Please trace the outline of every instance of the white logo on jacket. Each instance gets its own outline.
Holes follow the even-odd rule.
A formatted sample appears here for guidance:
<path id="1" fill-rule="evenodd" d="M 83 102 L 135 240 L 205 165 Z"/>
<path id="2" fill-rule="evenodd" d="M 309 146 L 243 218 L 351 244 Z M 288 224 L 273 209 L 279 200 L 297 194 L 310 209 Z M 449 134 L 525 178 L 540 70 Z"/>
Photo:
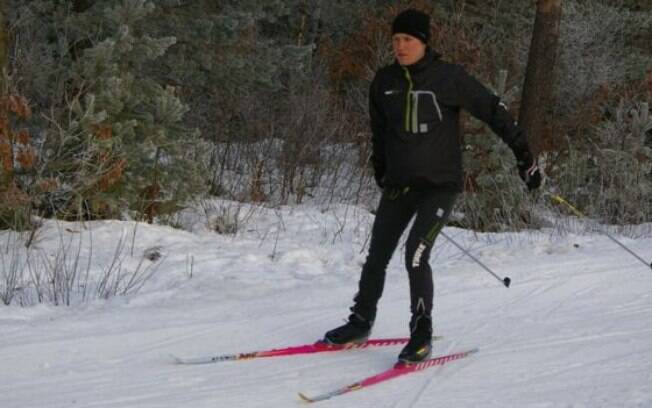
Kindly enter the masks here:
<path id="1" fill-rule="evenodd" d="M 418 112 L 419 100 L 421 95 L 426 95 L 431 97 L 440 121 L 443 121 L 443 117 L 441 109 L 437 100 L 436 94 L 432 91 L 418 90 L 410 91 L 411 98 L 414 100 L 414 106 L 412 110 L 412 115 L 411 119 L 412 127 L 411 125 L 412 132 L 417 133 L 426 133 L 430 130 L 427 123 L 419 123 Z"/>

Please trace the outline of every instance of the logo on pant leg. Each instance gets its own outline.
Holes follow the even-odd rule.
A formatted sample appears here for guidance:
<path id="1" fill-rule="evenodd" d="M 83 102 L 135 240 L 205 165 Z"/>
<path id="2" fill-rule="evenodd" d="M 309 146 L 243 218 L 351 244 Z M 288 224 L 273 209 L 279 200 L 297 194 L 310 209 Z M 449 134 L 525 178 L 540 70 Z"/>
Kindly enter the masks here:
<path id="1" fill-rule="evenodd" d="M 417 248 L 414 254 L 412 261 L 412 268 L 416 268 L 420 266 L 421 258 L 424 251 L 426 250 L 427 246 L 426 244 L 422 242 Z"/>

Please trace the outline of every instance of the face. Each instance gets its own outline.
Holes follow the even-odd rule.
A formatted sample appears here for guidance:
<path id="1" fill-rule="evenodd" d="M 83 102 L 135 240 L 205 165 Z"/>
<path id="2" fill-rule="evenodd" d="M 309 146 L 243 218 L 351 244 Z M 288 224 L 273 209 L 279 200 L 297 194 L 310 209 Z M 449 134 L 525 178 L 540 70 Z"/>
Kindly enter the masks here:
<path id="1" fill-rule="evenodd" d="M 411 65 L 417 62 L 425 55 L 426 45 L 421 41 L 419 39 L 408 34 L 401 33 L 397 33 L 392 36 L 392 43 L 394 54 L 400 65 L 406 66 Z"/>

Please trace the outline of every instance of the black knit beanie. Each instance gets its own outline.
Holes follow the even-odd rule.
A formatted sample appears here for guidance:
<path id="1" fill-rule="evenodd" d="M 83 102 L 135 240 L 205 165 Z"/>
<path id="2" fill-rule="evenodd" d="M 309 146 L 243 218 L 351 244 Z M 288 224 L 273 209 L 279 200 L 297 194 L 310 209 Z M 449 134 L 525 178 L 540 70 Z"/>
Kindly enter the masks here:
<path id="1" fill-rule="evenodd" d="M 421 40 L 422 42 L 427 44 L 430 38 L 430 19 L 429 15 L 420 11 L 413 9 L 407 9 L 396 16 L 392 25 L 392 35 L 398 33 L 403 33 L 408 34 Z"/>

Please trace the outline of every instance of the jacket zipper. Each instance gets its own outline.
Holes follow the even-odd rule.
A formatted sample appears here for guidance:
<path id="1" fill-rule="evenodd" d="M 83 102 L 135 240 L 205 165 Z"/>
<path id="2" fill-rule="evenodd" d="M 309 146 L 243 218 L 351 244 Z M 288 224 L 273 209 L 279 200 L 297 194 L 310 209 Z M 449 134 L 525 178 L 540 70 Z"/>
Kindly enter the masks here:
<path id="1" fill-rule="evenodd" d="M 410 127 L 412 112 L 412 97 L 413 83 L 409 71 L 406 67 L 402 67 L 405 73 L 405 76 L 408 82 L 408 90 L 406 94 L 406 98 L 405 121 L 405 129 L 407 132 L 411 132 L 411 125 Z"/>

